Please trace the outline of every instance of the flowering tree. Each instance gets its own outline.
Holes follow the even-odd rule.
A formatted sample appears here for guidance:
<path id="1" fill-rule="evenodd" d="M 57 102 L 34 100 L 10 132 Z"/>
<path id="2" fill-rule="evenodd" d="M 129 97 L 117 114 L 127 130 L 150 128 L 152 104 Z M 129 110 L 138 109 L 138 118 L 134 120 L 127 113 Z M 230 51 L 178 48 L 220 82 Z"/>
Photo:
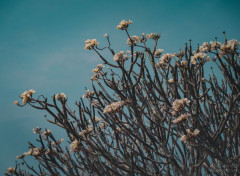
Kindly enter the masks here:
<path id="1" fill-rule="evenodd" d="M 112 49 L 109 36 L 105 34 L 108 46 L 100 48 L 96 39 L 87 39 L 85 49 L 95 52 L 103 62 L 93 69 L 92 84 L 92 91 L 88 90 L 83 96 L 86 100 L 81 99 L 76 103 L 78 111 L 72 111 L 67 104 L 67 96 L 63 93 L 54 95 L 51 101 L 42 95 L 36 97 L 33 90 L 26 91 L 20 96 L 23 103 L 13 102 L 20 107 L 27 105 L 48 112 L 52 118 L 46 120 L 65 130 L 68 138 L 63 144 L 63 139 L 56 139 L 50 129 L 37 128 L 33 130 L 38 136 L 38 145 L 29 143 L 29 150 L 16 158 L 20 160 L 15 167 L 7 168 L 6 175 L 67 175 L 71 176 L 90 175 L 142 175 L 146 176 L 161 175 L 240 175 L 240 67 L 239 42 L 235 40 L 227 40 L 226 35 L 223 44 L 218 41 L 204 43 L 193 51 L 191 44 L 186 44 L 184 49 L 177 53 L 163 53 L 163 49 L 158 49 L 157 45 L 160 35 L 153 33 L 140 36 L 130 36 L 128 28 L 132 22 L 123 20 L 116 28 L 126 32 L 129 51 L 116 52 Z M 109 50 L 114 60 L 105 57 L 101 54 L 103 50 Z M 28 161 L 27 157 L 32 157 L 38 162 L 38 166 L 33 167 Z M 153 48 L 148 48 L 149 42 L 154 42 Z M 205 72 L 210 66 L 214 72 Z"/>

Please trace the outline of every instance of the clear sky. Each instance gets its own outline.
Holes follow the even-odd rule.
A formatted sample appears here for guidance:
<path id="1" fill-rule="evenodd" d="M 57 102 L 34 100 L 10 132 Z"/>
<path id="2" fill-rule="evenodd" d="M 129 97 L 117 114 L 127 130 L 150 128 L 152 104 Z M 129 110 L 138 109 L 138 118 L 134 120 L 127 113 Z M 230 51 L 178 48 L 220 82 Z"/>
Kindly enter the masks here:
<path id="1" fill-rule="evenodd" d="M 47 125 L 43 117 L 45 113 L 28 107 L 22 108 L 13 105 L 13 101 L 17 99 L 20 94 L 26 90 L 32 89 L 36 90 L 37 95 L 43 94 L 49 97 L 56 93 L 64 92 L 69 98 L 69 103 L 72 104 L 82 96 L 84 92 L 85 86 L 90 86 L 91 69 L 101 62 L 94 53 L 84 50 L 84 41 L 89 38 L 96 38 L 101 44 L 105 43 L 103 35 L 109 33 L 114 48 L 118 51 L 123 47 L 126 41 L 126 37 L 123 32 L 115 28 L 122 19 L 130 20 L 134 21 L 130 28 L 130 33 L 138 35 L 142 33 L 161 32 L 162 36 L 159 47 L 164 49 L 167 52 L 177 52 L 191 38 L 194 45 L 207 41 L 212 41 L 217 36 L 221 41 L 223 38 L 222 31 L 225 30 L 229 39 L 235 38 L 240 41 L 240 1 L 236 0 L 162 0 L 0 0 L 0 116 L 0 176 L 8 166 L 14 166 L 16 156 L 28 150 L 27 146 L 27 141 L 33 141 L 34 137 L 31 129 L 37 126 L 43 127 L 47 126 L 60 137 L 62 132 L 51 126 Z M 72 105 L 72 109 L 76 108 Z"/>

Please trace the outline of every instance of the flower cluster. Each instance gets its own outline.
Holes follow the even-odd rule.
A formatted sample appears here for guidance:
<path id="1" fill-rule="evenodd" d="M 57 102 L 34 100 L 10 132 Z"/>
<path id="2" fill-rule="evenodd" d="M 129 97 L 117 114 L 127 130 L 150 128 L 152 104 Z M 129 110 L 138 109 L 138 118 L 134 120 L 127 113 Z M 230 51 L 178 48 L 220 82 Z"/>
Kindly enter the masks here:
<path id="1" fill-rule="evenodd" d="M 185 113 L 181 115 L 172 121 L 174 122 L 172 123 L 178 123 L 182 121 L 183 120 L 187 119 L 192 115 L 189 113 Z"/>
<path id="2" fill-rule="evenodd" d="M 63 93 L 59 94 L 55 94 L 55 99 L 59 100 L 64 99 L 66 99 L 66 95 Z"/>
<path id="3" fill-rule="evenodd" d="M 192 133 L 190 129 L 188 129 L 186 130 L 187 134 L 186 135 L 182 135 L 180 139 L 180 140 L 184 142 L 190 139 L 192 139 L 197 136 L 200 132 L 198 129 L 195 129 Z"/>
<path id="4" fill-rule="evenodd" d="M 197 63 L 197 59 L 204 59 L 207 55 L 204 53 L 195 53 L 194 51 L 194 56 L 191 56 L 191 63 L 194 65 L 198 64 Z"/>
<path id="5" fill-rule="evenodd" d="M 83 95 L 83 98 L 88 98 L 93 96 L 94 95 L 94 91 L 91 92 L 88 88 L 86 91 L 86 94 Z"/>
<path id="6" fill-rule="evenodd" d="M 88 125 L 87 129 L 83 130 L 84 131 L 79 132 L 79 136 L 82 136 L 86 134 L 90 134 L 93 130 L 93 127 L 90 125 Z"/>
<path id="7" fill-rule="evenodd" d="M 104 67 L 102 64 L 98 64 L 97 66 L 98 67 L 92 70 L 92 71 L 94 74 L 91 78 L 92 82 L 94 80 L 98 80 L 99 78 L 102 74 L 101 72 Z"/>
<path id="8" fill-rule="evenodd" d="M 51 134 L 51 130 L 49 129 L 47 129 L 41 134 L 47 136 Z"/>
<path id="9" fill-rule="evenodd" d="M 164 50 L 163 49 L 159 49 L 155 51 L 154 55 L 156 58 L 160 58 L 161 55 Z"/>
<path id="10" fill-rule="evenodd" d="M 220 53 L 219 51 L 221 57 L 226 54 L 228 54 L 234 52 L 237 48 L 240 43 L 240 42 L 236 41 L 238 40 L 233 39 L 231 40 L 229 40 L 226 45 L 224 44 L 225 45 L 221 45 L 220 49 Z"/>
<path id="11" fill-rule="evenodd" d="M 181 61 L 181 65 L 182 67 L 186 67 L 188 63 L 187 61 Z"/>
<path id="12" fill-rule="evenodd" d="M 147 39 L 151 39 L 155 40 L 159 39 L 161 35 L 156 33 L 150 33 L 152 34 L 147 34 L 146 37 Z"/>
<path id="13" fill-rule="evenodd" d="M 174 79 L 172 78 L 168 80 L 169 83 L 173 83 L 174 81 Z"/>
<path id="14" fill-rule="evenodd" d="M 131 25 L 132 23 L 132 21 L 128 20 L 130 21 L 122 20 L 118 26 L 117 25 L 117 29 L 123 30 L 127 30 L 130 23 Z"/>
<path id="15" fill-rule="evenodd" d="M 208 42 L 204 42 L 202 46 L 199 47 L 199 51 L 202 53 L 211 51 L 210 50 L 210 44 L 209 46 Z"/>
<path id="16" fill-rule="evenodd" d="M 13 174 L 16 170 L 17 169 L 13 167 L 9 167 L 6 171 L 5 173 L 7 173 L 5 174 L 9 173 Z"/>
<path id="17" fill-rule="evenodd" d="M 122 106 L 126 103 L 124 101 L 121 101 L 112 103 L 111 104 L 106 106 L 103 112 L 104 113 L 112 113 L 120 109 L 121 107 L 122 109 Z"/>
<path id="18" fill-rule="evenodd" d="M 135 35 L 131 37 L 127 39 L 127 40 L 126 44 L 131 46 L 131 45 L 135 46 L 138 42 L 141 42 L 141 38 Z"/>
<path id="19" fill-rule="evenodd" d="M 100 118 L 96 116 L 93 118 L 93 121 L 99 123 L 97 122 L 101 121 L 101 118 Z M 92 122 L 91 118 L 89 121 L 90 122 Z"/>
<path id="20" fill-rule="evenodd" d="M 79 147 L 80 143 L 76 138 L 70 145 L 70 152 L 77 151 L 79 150 Z"/>
<path id="21" fill-rule="evenodd" d="M 162 67 L 166 65 L 164 64 L 166 64 L 176 55 L 174 54 L 167 53 L 165 54 L 160 58 L 160 63 L 159 61 L 156 65 L 159 67 Z"/>
<path id="22" fill-rule="evenodd" d="M 182 111 L 189 102 L 190 104 L 190 100 L 186 99 L 188 98 L 184 98 L 182 99 L 176 99 L 173 103 L 172 107 L 173 111 L 172 114 L 175 115 L 177 114 L 175 113 Z"/>
<path id="23" fill-rule="evenodd" d="M 22 102 L 23 104 L 27 103 L 31 101 L 31 99 L 32 95 L 36 92 L 32 89 L 31 90 L 23 92 L 20 97 L 22 98 Z M 14 104 L 18 104 L 18 101 L 15 101 Z"/>
<path id="24" fill-rule="evenodd" d="M 94 39 L 89 39 L 85 41 L 85 49 L 90 50 L 92 49 L 100 43 L 96 41 L 98 40 Z"/>
<path id="25" fill-rule="evenodd" d="M 126 61 L 128 59 L 127 56 L 128 53 L 124 54 L 124 51 L 119 51 L 121 52 L 116 53 L 113 58 L 115 62 L 116 60 L 116 62 L 119 61 Z"/>
<path id="26" fill-rule="evenodd" d="M 24 157 L 28 155 L 37 156 L 41 155 L 43 150 L 40 148 L 29 148 L 31 149 L 27 152 L 24 152 L 23 154 L 16 157 L 18 159 L 24 158 Z"/>
<path id="27" fill-rule="evenodd" d="M 210 47 L 211 51 L 219 49 L 221 47 L 221 43 L 217 41 L 216 42 L 212 42 L 211 40 L 210 45 Z"/>

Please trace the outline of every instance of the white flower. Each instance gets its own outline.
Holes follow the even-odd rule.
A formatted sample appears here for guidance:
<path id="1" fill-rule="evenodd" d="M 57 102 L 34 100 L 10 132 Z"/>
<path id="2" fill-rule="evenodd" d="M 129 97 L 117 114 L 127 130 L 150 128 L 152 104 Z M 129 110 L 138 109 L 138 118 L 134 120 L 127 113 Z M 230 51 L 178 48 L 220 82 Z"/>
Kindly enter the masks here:
<path id="1" fill-rule="evenodd" d="M 183 120 L 187 119 L 192 115 L 190 113 L 186 113 L 179 116 L 179 117 L 174 120 L 173 119 L 173 123 L 178 123 L 182 121 Z"/>
<path id="2" fill-rule="evenodd" d="M 172 109 L 176 112 L 178 112 L 184 109 L 186 105 L 191 101 L 186 98 L 182 98 L 184 99 L 176 99 L 173 103 Z"/>
<path id="3" fill-rule="evenodd" d="M 121 101 L 112 103 L 111 104 L 106 106 L 103 112 L 104 113 L 112 113 L 120 109 L 121 107 L 122 109 L 122 106 L 126 103 L 124 101 Z"/>
<path id="4" fill-rule="evenodd" d="M 169 83 L 173 83 L 174 81 L 174 79 L 172 78 L 168 80 Z"/>
<path id="5" fill-rule="evenodd" d="M 60 94 L 61 98 L 66 99 L 66 95 L 63 93 Z"/>
<path id="6" fill-rule="evenodd" d="M 90 50 L 99 44 L 99 41 L 98 43 L 96 39 L 89 39 L 85 41 L 85 49 Z"/>
<path id="7" fill-rule="evenodd" d="M 127 54 L 123 54 L 125 53 L 123 51 L 119 51 L 121 52 L 116 53 L 113 58 L 115 62 L 116 60 L 116 62 L 119 61 L 123 61 L 127 60 Z"/>
<path id="8" fill-rule="evenodd" d="M 122 20 L 118 26 L 117 25 L 117 29 L 123 30 L 127 30 L 130 23 L 131 25 L 132 23 L 132 21 L 128 20 L 130 21 Z"/>
<path id="9" fill-rule="evenodd" d="M 156 50 L 154 54 L 156 58 L 160 58 L 161 55 L 164 50 L 163 49 L 160 49 Z"/>

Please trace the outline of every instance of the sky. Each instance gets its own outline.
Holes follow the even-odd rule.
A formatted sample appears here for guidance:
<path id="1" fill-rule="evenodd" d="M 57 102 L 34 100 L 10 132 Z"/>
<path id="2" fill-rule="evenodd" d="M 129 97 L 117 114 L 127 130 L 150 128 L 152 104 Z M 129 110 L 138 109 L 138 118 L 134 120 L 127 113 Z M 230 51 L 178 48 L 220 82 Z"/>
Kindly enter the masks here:
<path id="1" fill-rule="evenodd" d="M 67 96 L 72 109 L 76 109 L 74 102 L 78 100 L 85 93 L 85 87 L 90 87 L 91 82 L 92 70 L 101 61 L 95 53 L 84 49 L 86 39 L 96 38 L 103 47 L 106 43 L 106 39 L 102 36 L 106 33 L 109 34 L 113 48 L 119 51 L 126 48 L 125 43 L 127 38 L 124 32 L 116 29 L 116 27 L 122 19 L 134 21 L 129 30 L 132 35 L 139 35 L 142 33 L 161 32 L 161 36 L 159 47 L 163 49 L 167 52 L 177 52 L 180 48 L 184 48 L 184 44 L 191 38 L 194 46 L 205 41 L 213 41 L 215 37 L 223 41 L 222 31 L 226 31 L 228 39 L 235 39 L 240 40 L 240 23 L 239 19 L 240 15 L 240 1 L 234 0 L 173 0 L 130 0 L 43 0 L 39 1 L 33 0 L 0 0 L 0 117 L 0 176 L 9 166 L 14 166 L 16 156 L 28 150 L 28 141 L 34 141 L 35 137 L 31 130 L 37 126 L 51 129 L 53 133 L 60 137 L 65 134 L 62 131 L 47 123 L 43 116 L 47 113 L 33 109 L 28 106 L 21 108 L 13 105 L 13 101 L 20 100 L 19 95 L 26 90 L 32 89 L 36 90 L 36 95 L 44 95 L 50 98 L 53 94 L 64 92 Z"/>

